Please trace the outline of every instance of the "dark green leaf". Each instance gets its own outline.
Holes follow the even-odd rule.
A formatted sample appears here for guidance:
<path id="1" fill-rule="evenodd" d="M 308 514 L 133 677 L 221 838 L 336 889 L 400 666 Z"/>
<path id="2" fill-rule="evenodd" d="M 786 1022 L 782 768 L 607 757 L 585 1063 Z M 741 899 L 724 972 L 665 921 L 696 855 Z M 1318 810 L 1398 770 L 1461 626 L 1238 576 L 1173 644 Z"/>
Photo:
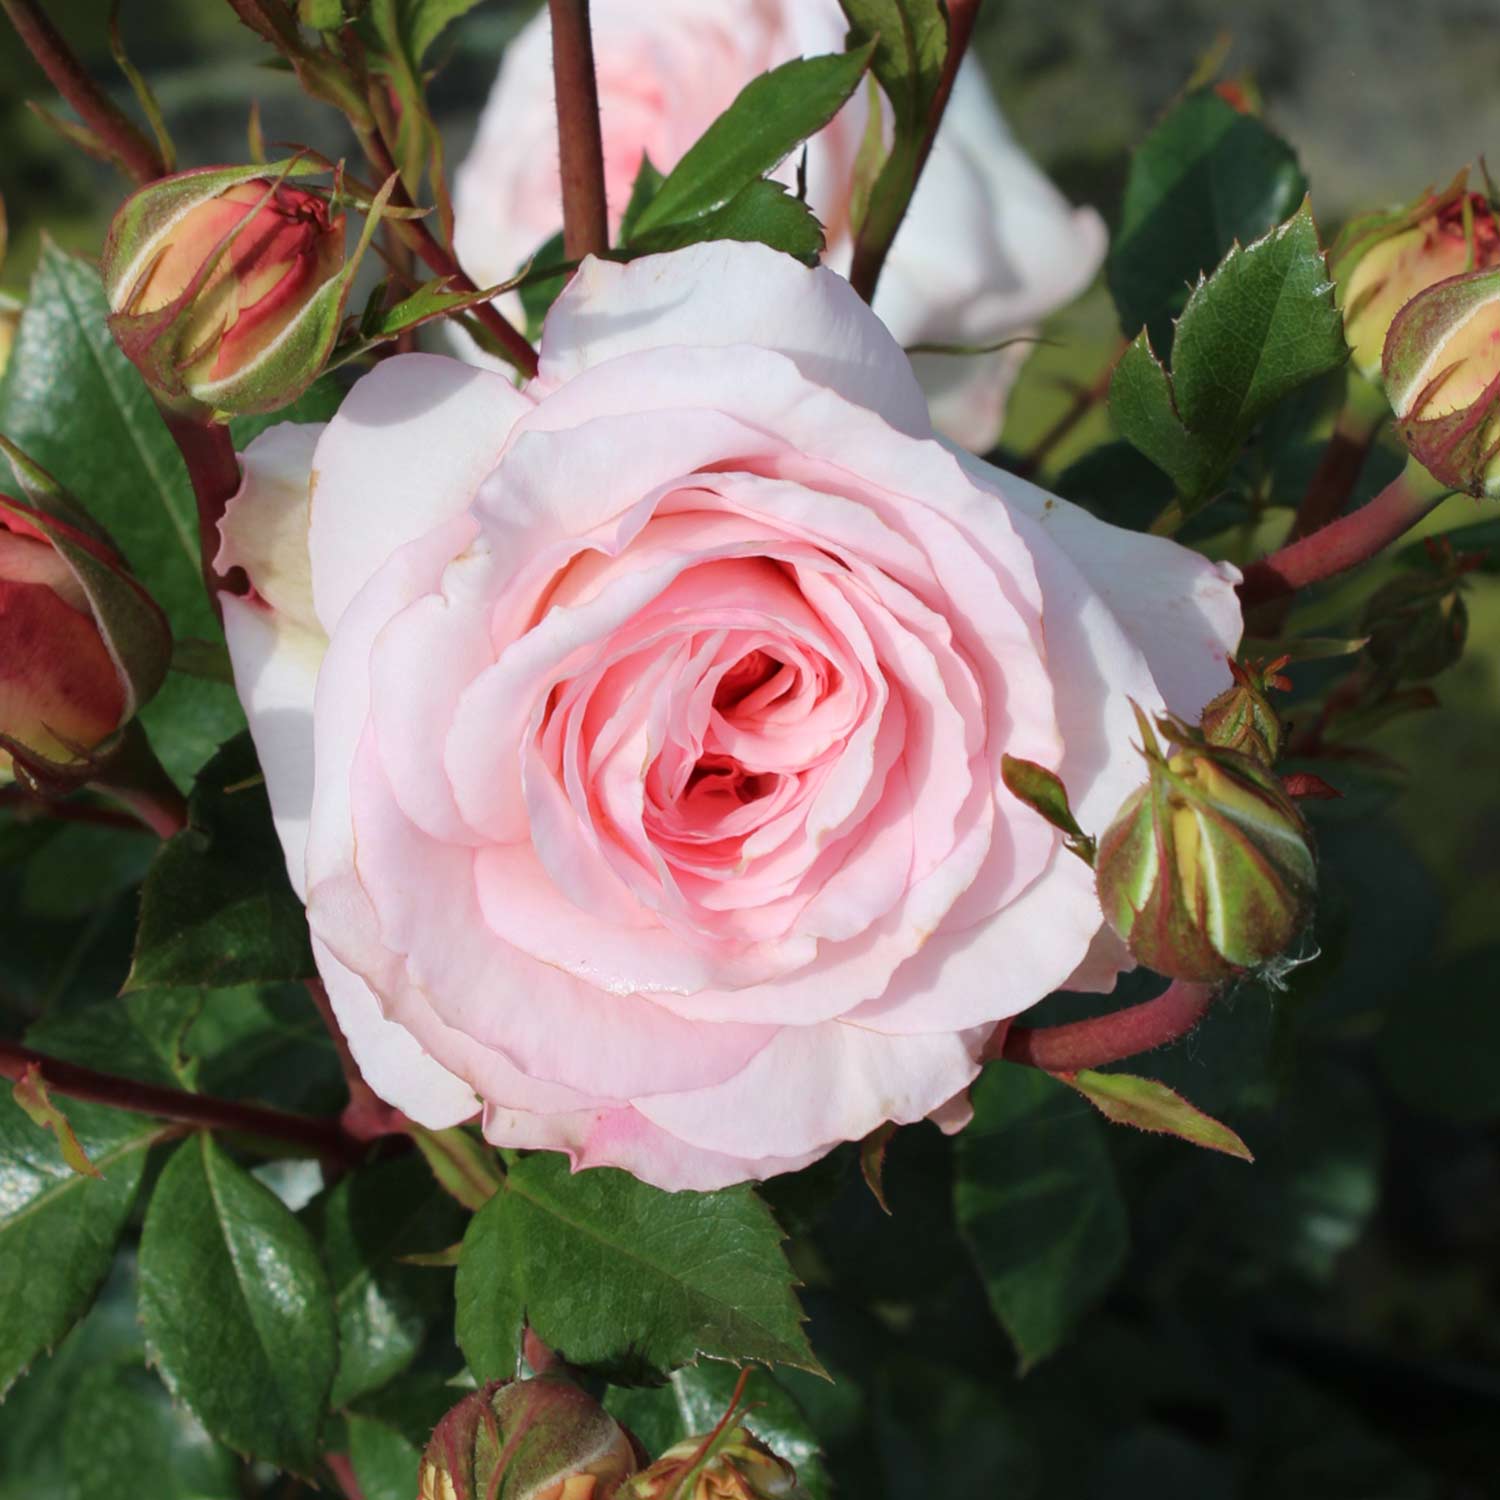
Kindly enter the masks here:
<path id="1" fill-rule="evenodd" d="M 740 1373 L 733 1365 L 707 1360 L 674 1372 L 665 1386 L 653 1389 L 610 1388 L 605 1400 L 606 1408 L 641 1441 L 649 1453 L 659 1454 L 680 1440 L 709 1433 L 727 1411 Z M 745 1388 L 743 1399 L 748 1406 L 743 1423 L 776 1453 L 795 1467 L 800 1485 L 812 1500 L 826 1500 L 833 1490 L 821 1456 L 818 1440 L 795 1398 L 767 1370 L 755 1370 Z"/>
<path id="2" fill-rule="evenodd" d="M 325 1405 L 337 1361 L 337 1323 L 327 1279 L 310 1236 L 274 1194 L 233 1163 L 206 1133 L 181 1145 L 162 1173 L 147 1213 L 140 1248 L 141 1314 L 151 1355 L 167 1384 L 217 1438 L 235 1449 L 306 1474 L 315 1466 Z"/>
<path id="3" fill-rule="evenodd" d="M 183 1052 L 183 1040 L 204 1002 L 201 989 L 141 991 L 50 1014 L 27 1034 L 28 1043 L 43 1053 L 155 1085 L 180 1088 L 192 1086 L 193 1068 Z"/>
<path id="4" fill-rule="evenodd" d="M 1171 319 L 1184 307 L 1191 285 L 1220 261 L 1233 244 L 1253 241 L 1290 215 L 1307 189 L 1292 149 L 1255 117 L 1238 112 L 1210 89 L 1190 95 L 1160 123 L 1133 154 L 1119 228 L 1108 256 L 1107 276 L 1127 337 L 1146 326 L 1156 349 L 1165 357 L 1172 347 Z"/>
<path id="5" fill-rule="evenodd" d="M 1149 1132 L 1170 1134 L 1186 1141 L 1248 1161 L 1254 1160 L 1249 1150 L 1235 1132 L 1198 1109 L 1178 1093 L 1158 1081 L 1129 1074 L 1084 1070 L 1062 1078 L 1092 1103 L 1109 1120 Z"/>
<path id="6" fill-rule="evenodd" d="M 176 632 L 208 637 L 217 631 L 200 576 L 196 509 L 184 465 L 143 381 L 115 344 L 105 325 L 108 308 L 96 269 L 49 243 L 43 248 L 0 397 L 0 430 L 59 480 L 110 533 L 143 584 L 168 614 Z"/>
<path id="7" fill-rule="evenodd" d="M 23 896 L 27 910 L 49 918 L 78 919 L 141 883 L 159 842 L 144 826 L 140 830 L 79 823 L 63 827 L 24 865 Z"/>
<path id="8" fill-rule="evenodd" d="M 546 314 L 571 275 L 571 270 L 565 268 L 567 264 L 563 236 L 560 231 L 537 250 L 518 290 L 526 316 L 526 332 L 528 339 L 534 341 L 539 337 Z"/>
<path id="9" fill-rule="evenodd" d="M 475 7 L 479 0 L 401 0 L 405 15 L 404 28 L 408 37 L 413 61 L 420 64 L 431 46 L 448 25 Z"/>
<path id="10" fill-rule="evenodd" d="M 1110 388 L 1110 408 L 1120 432 L 1173 479 L 1185 510 L 1191 512 L 1223 487 L 1243 441 L 1259 420 L 1293 389 L 1340 365 L 1347 356 L 1340 316 L 1313 220 L 1305 203 L 1288 221 L 1246 248 L 1233 248 L 1213 273 L 1196 287 L 1179 322 L 1170 373 L 1156 359 L 1144 331 L 1119 361 Z"/>
<path id="11" fill-rule="evenodd" d="M 135 957 L 126 988 L 195 985 L 212 987 L 303 978 L 315 974 L 304 910 L 288 883 L 282 851 L 271 822 L 269 805 L 251 741 L 245 735 L 227 743 L 200 774 L 189 804 L 190 826 L 161 848 L 144 885 Z"/>
<path id="12" fill-rule="evenodd" d="M 468 1216 L 437 1184 L 423 1162 L 413 1153 L 345 1177 L 330 1195 L 322 1215 L 322 1241 L 339 1323 L 339 1363 L 329 1403 L 337 1408 L 384 1384 L 405 1369 L 417 1352 L 431 1323 L 451 1306 L 451 1279 L 444 1272 L 403 1264 L 399 1257 L 438 1250 L 460 1239 Z"/>
<path id="13" fill-rule="evenodd" d="M 475 1374 L 490 1379 L 515 1373 L 524 1321 L 568 1360 L 624 1383 L 648 1383 L 700 1355 L 819 1368 L 806 1339 L 779 1228 L 762 1202 L 746 1187 L 711 1193 L 665 1193 L 611 1168 L 571 1174 L 564 1156 L 542 1153 L 513 1161 L 501 1191 L 475 1216 L 465 1237 L 457 1287 L 459 1340 Z"/>
<path id="14" fill-rule="evenodd" d="M 631 196 L 620 224 L 618 238 L 621 244 L 629 243 L 636 229 L 641 215 L 649 205 L 665 181 L 665 177 L 655 166 L 648 155 L 643 155 L 632 188 Z"/>
<path id="15" fill-rule="evenodd" d="M 66 1101 L 68 1119 L 84 1151 L 102 1176 L 97 1179 L 77 1175 L 64 1163 L 54 1136 L 27 1118 L 5 1087 L 0 1087 L 0 1396 L 37 1355 L 55 1345 L 88 1306 L 110 1266 L 115 1247 L 139 1186 L 147 1150 L 162 1131 L 158 1123 L 82 1101 Z"/>
<path id="16" fill-rule="evenodd" d="M 1023 1371 L 1056 1350 L 1082 1316 L 1098 1301 L 1122 1267 L 1127 1247 L 1126 1216 L 1098 1119 L 1066 1086 L 1042 1072 L 1016 1064 L 990 1064 L 973 1089 L 974 1121 L 958 1138 L 957 1218 L 974 1256 L 993 1309 L 1016 1345 Z"/>
<path id="17" fill-rule="evenodd" d="M 755 180 L 744 187 L 727 204 L 700 217 L 639 232 L 631 248 L 642 253 L 672 250 L 693 243 L 716 240 L 764 243 L 809 264 L 816 263 L 824 247 L 823 229 L 806 205 L 788 193 L 784 187 L 768 180 Z"/>
<path id="18" fill-rule="evenodd" d="M 350 1458 L 365 1500 L 411 1500 L 417 1491 L 422 1452 L 397 1430 L 370 1417 L 351 1414 L 348 1419 Z"/>
<path id="19" fill-rule="evenodd" d="M 872 49 L 868 44 L 855 51 L 790 61 L 751 81 L 681 159 L 636 218 L 632 244 L 640 244 L 650 231 L 708 215 L 730 203 L 742 190 L 779 164 L 798 144 L 823 128 L 853 93 L 870 62 Z"/>
<path id="20" fill-rule="evenodd" d="M 870 67 L 892 105 L 898 136 L 923 127 L 939 82 L 947 52 L 947 23 L 939 0 L 839 0 L 850 25 L 849 44 L 852 48 L 874 46 Z"/>

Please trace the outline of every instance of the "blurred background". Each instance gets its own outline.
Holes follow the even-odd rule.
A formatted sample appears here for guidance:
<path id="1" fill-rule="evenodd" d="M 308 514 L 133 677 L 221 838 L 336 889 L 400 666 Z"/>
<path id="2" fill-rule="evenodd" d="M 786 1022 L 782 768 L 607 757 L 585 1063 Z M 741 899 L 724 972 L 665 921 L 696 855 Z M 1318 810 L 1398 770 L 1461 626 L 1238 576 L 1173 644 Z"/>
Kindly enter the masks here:
<path id="1" fill-rule="evenodd" d="M 820 1434 L 840 1493 L 877 1499 L 980 1494 L 1025 1497 L 1317 1497 L 1321 1500 L 1461 1500 L 1500 1495 L 1500 746 L 1500 525 L 1494 508 L 1459 497 L 1428 524 L 1492 551 L 1468 587 L 1468 650 L 1433 683 L 1439 706 L 1383 727 L 1367 743 L 1374 756 L 1318 768 L 1347 795 L 1315 809 L 1326 887 L 1311 962 L 1280 993 L 1247 988 L 1228 1000 L 1190 1043 L 1142 1066 L 1239 1130 L 1259 1158 L 1253 1167 L 1119 1129 L 1108 1135 L 1130 1227 L 1130 1257 L 1106 1298 L 1061 1351 L 1022 1376 L 950 1220 L 951 1147 L 926 1127 L 900 1134 L 886 1174 L 893 1217 L 883 1217 L 845 1155 L 772 1191 L 808 1287 L 814 1343 L 839 1382 L 790 1381 Z M 1500 144 L 1500 27 L 1487 0 L 1253 0 L 989 0 L 977 46 L 1016 133 L 1072 197 L 1116 214 L 1129 151 L 1216 48 L 1226 76 L 1252 76 L 1270 121 L 1299 151 L 1325 237 L 1352 211 L 1408 198 Z M 345 150 L 338 123 L 264 63 L 264 47 L 216 0 L 124 0 L 121 23 L 130 53 L 154 84 L 187 166 L 244 159 L 250 103 L 258 102 L 266 138 Z M 94 255 L 120 183 L 58 140 L 24 105 L 49 89 L 0 25 L 0 177 L 12 238 L 0 288 L 22 298 L 42 234 Z M 1003 447 L 1021 455 L 1112 358 L 1119 332 L 1108 296 L 1097 287 L 1049 327 L 1012 401 Z M 455 27 L 432 95 L 453 164 L 460 160 L 503 47 L 533 6 L 487 0 Z M 107 983 L 108 965 L 53 973 L 0 954 L 0 1005 L 12 1027 L 81 978 Z M 4 899 L 60 955 L 77 896 L 33 875 Z M 1045 477 L 1110 515 L 1109 475 L 1080 488 L 1074 461 L 1110 437 L 1101 409 L 1050 455 Z M 48 11 L 103 78 L 111 75 L 103 0 L 54 0 Z M 37 1441 L 19 1393 L 0 1415 L 0 1497 L 14 1445 Z M 1346 623 L 1385 574 L 1378 570 L 1324 602 L 1325 618 Z M 1337 668 L 1296 668 L 1296 693 L 1317 691 Z M 1370 493 L 1398 461 L 1377 448 L 1363 485 Z M 1033 1207 L 1015 1202 L 1018 1238 Z M 1043 1136 L 1009 1149 L 1047 1151 Z M 1234 523 L 1233 497 L 1214 525 Z"/>

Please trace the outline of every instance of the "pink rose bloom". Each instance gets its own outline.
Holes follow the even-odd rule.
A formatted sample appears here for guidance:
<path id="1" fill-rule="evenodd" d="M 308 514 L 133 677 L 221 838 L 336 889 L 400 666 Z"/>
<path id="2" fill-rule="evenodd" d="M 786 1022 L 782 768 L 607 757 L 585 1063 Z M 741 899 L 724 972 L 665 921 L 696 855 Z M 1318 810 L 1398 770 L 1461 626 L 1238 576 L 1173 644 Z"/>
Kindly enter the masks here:
<path id="1" fill-rule="evenodd" d="M 939 135 L 878 286 L 875 308 L 900 343 L 988 344 L 1033 333 L 1041 319 L 1079 294 L 1092 281 L 1107 248 L 1104 223 L 1091 208 L 1073 209 L 1014 141 L 975 62 L 964 62 Z M 618 227 L 643 155 L 667 172 L 753 77 L 795 57 L 841 51 L 847 24 L 835 0 L 593 0 L 592 10 L 611 226 Z M 470 154 L 455 176 L 456 245 L 464 266 L 483 286 L 509 279 L 562 225 L 549 24 L 544 10 L 508 46 Z M 1007 393 L 1029 349 L 1020 344 L 983 356 L 917 354 L 913 361 L 939 431 L 980 452 L 999 438 Z M 808 144 L 808 201 L 828 231 L 827 263 L 846 272 L 852 255 L 848 205 L 854 164 L 868 121 L 869 93 L 863 86 L 833 122 Z M 776 175 L 793 184 L 800 151 Z M 513 295 L 501 305 L 519 319 L 519 299 Z"/>
<path id="2" fill-rule="evenodd" d="M 1223 686 L 1240 627 L 1234 573 L 1168 541 L 1123 531 L 934 440 L 923 396 L 899 347 L 843 279 L 758 246 L 717 242 L 623 265 L 588 260 L 554 307 L 531 386 L 439 356 L 398 356 L 364 377 L 326 428 L 274 427 L 248 448 L 245 484 L 228 512 L 220 564 L 244 566 L 256 592 L 224 601 L 229 644 L 294 882 L 306 898 L 322 974 L 360 1067 L 383 1098 L 434 1129 L 481 1112 L 493 1143 L 566 1151 L 577 1166 L 616 1165 L 666 1189 L 709 1188 L 799 1168 L 884 1122 L 921 1120 L 963 1093 L 993 1027 L 1064 984 L 1108 987 L 1126 959 L 1106 935 L 1090 872 L 1000 781 L 1002 752 L 1057 768 L 1084 827 L 1100 830 L 1144 774 L 1129 700 L 1191 716 Z"/>

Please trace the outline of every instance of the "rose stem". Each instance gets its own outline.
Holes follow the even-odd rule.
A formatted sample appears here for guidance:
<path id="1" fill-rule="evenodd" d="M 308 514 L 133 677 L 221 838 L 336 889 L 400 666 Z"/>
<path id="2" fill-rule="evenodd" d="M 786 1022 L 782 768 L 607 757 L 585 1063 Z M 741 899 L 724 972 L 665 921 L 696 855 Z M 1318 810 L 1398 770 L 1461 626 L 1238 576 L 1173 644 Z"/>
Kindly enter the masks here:
<path id="1" fill-rule="evenodd" d="M 57 801 L 42 795 L 31 795 L 20 787 L 0 787 L 0 810 L 10 810 L 19 822 L 38 817 L 61 822 L 75 822 L 137 831 L 141 830 L 141 820 L 131 814 L 85 802 Z"/>
<path id="2" fill-rule="evenodd" d="M 609 248 L 608 219 L 597 86 L 590 26 L 588 0 L 549 0 L 563 202 L 565 253 L 568 259 L 579 259 L 588 254 L 603 255 Z"/>
<path id="3" fill-rule="evenodd" d="M 324 1462 L 342 1490 L 346 1500 L 364 1500 L 364 1494 L 359 1484 L 350 1458 L 345 1454 L 329 1452 L 324 1454 Z"/>
<path id="4" fill-rule="evenodd" d="M 478 290 L 476 283 L 463 272 L 452 252 L 438 240 L 424 220 L 392 220 L 398 234 L 436 275 L 447 279 L 452 289 L 462 292 Z M 495 339 L 513 365 L 528 379 L 537 375 L 538 357 L 530 343 L 490 302 L 483 302 L 468 310 Z M 386 144 L 376 132 L 357 120 L 352 120 L 367 156 L 378 172 L 387 178 L 398 170 Z M 397 207 L 411 207 L 413 202 L 399 179 L 390 202 Z"/>
<path id="5" fill-rule="evenodd" d="M 125 730 L 122 744 L 98 775 L 92 778 L 91 785 L 127 809 L 142 824 L 163 840 L 170 839 L 188 825 L 188 812 L 186 800 L 156 756 L 138 721 L 133 721 Z"/>
<path id="6" fill-rule="evenodd" d="M 1009 1026 L 996 1053 L 985 1052 L 985 1061 L 997 1056 L 1054 1073 L 1067 1073 L 1101 1066 L 1175 1042 L 1193 1030 L 1203 1018 L 1216 995 L 1213 986 L 1176 981 L 1160 997 L 1087 1020 L 1040 1028 Z"/>
<path id="7" fill-rule="evenodd" d="M 1371 417 L 1351 403 L 1342 410 L 1301 501 L 1287 539 L 1292 542 L 1316 533 L 1339 517 L 1348 502 L 1380 425 L 1380 416 Z"/>
<path id="8" fill-rule="evenodd" d="M 298 1145 L 352 1163 L 361 1157 L 363 1148 L 334 1122 L 143 1083 L 50 1057 L 14 1042 L 0 1038 L 0 1076 L 19 1082 L 30 1065 L 35 1065 L 49 1090 L 63 1095 L 197 1127 L 216 1128 Z"/>
<path id="9" fill-rule="evenodd" d="M 219 529 L 227 504 L 240 487 L 241 473 L 228 426 L 207 417 L 192 417 L 161 407 L 162 416 L 187 468 L 197 506 L 202 573 L 207 591 L 216 608 L 218 591 L 225 589 L 242 594 L 247 586 L 242 574 L 231 577 L 219 574 L 214 566 L 220 539 Z"/>
<path id="10" fill-rule="evenodd" d="M 20 39 L 68 105 L 103 144 L 125 174 L 141 185 L 165 174 L 165 165 L 158 150 L 93 80 L 35 0 L 0 0 Z"/>
<path id="11" fill-rule="evenodd" d="M 1019 461 L 1012 466 L 1012 471 L 1020 477 L 1029 478 L 1036 474 L 1052 452 L 1093 409 L 1107 398 L 1116 364 L 1126 345 L 1123 340 L 1105 368 L 1091 385 L 1076 387 L 1071 403 Z"/>
<path id="12" fill-rule="evenodd" d="M 1368 561 L 1430 513 L 1451 492 L 1435 488 L 1430 476 L 1413 462 L 1370 501 L 1357 510 L 1247 566 L 1239 589 L 1242 605 L 1249 608 L 1290 594 Z"/>
<path id="13" fill-rule="evenodd" d="M 948 0 L 948 45 L 942 73 L 931 106 L 923 137 L 918 147 L 907 204 L 915 190 L 943 117 L 959 67 L 970 41 L 982 0 Z M 862 234 L 857 238 L 849 278 L 854 288 L 867 303 L 872 302 L 883 266 L 905 211 L 905 205 L 886 233 L 868 237 Z M 555 10 L 559 0 L 552 0 Z"/>

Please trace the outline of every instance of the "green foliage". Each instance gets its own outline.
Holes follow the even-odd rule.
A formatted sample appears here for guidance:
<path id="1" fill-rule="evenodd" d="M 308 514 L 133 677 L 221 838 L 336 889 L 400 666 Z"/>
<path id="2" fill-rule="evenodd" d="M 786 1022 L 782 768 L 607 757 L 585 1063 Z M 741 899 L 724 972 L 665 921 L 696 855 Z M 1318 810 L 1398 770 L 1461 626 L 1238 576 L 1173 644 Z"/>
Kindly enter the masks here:
<path id="1" fill-rule="evenodd" d="M 959 1141 L 955 1203 L 959 1225 L 972 1250 L 992 1306 L 1014 1342 L 1023 1370 L 1054 1353 L 1084 1314 L 1097 1303 L 1122 1268 L 1128 1239 L 1125 1210 L 1097 1119 L 1064 1085 L 1035 1069 L 1001 1062 L 990 1067 L 973 1090 L 974 1119 Z"/>
<path id="2" fill-rule="evenodd" d="M 665 251 L 704 241 L 717 240 L 764 243 L 809 264 L 816 264 L 824 246 L 823 229 L 806 205 L 777 183 L 766 180 L 754 180 L 738 191 L 727 203 L 700 216 L 637 232 L 630 247 L 641 254 Z"/>
<path id="3" fill-rule="evenodd" d="M 412 1154 L 347 1175 L 334 1189 L 320 1212 L 323 1256 L 331 1282 L 339 1327 L 339 1362 L 329 1402 L 339 1408 L 386 1383 L 410 1365 L 432 1325 L 450 1315 L 453 1288 L 448 1273 L 403 1263 L 403 1257 L 440 1250 L 462 1238 L 467 1218 L 461 1209 L 436 1183 L 422 1161 Z"/>
<path id="4" fill-rule="evenodd" d="M 64 1162 L 55 1137 L 27 1117 L 6 1088 L 0 1088 L 0 1396 L 40 1353 L 53 1347 L 87 1309 L 110 1267 L 116 1245 L 139 1188 L 148 1149 L 160 1137 L 161 1127 L 154 1121 L 77 1101 L 67 1101 L 67 1120 L 100 1177 L 77 1176 Z"/>
<path id="5" fill-rule="evenodd" d="M 649 1383 L 701 1355 L 817 1368 L 793 1290 L 794 1279 L 781 1247 L 782 1233 L 764 1205 L 748 1187 L 712 1193 L 664 1193 L 611 1168 L 570 1174 L 565 1157 L 544 1153 L 511 1161 L 503 1188 L 475 1216 L 465 1237 L 458 1275 L 458 1338 L 475 1373 L 483 1379 L 514 1373 L 524 1321 L 571 1362 L 623 1383 Z"/>
<path id="6" fill-rule="evenodd" d="M 151 1357 L 167 1384 L 215 1436 L 230 1447 L 305 1474 L 315 1467 L 325 1407 L 338 1357 L 338 1327 L 332 1294 L 311 1237 L 274 1195 L 230 1159 L 206 1133 L 179 1146 L 159 1179 L 146 1216 L 140 1248 L 140 1308 Z"/>
<path id="7" fill-rule="evenodd" d="M 1305 204 L 1291 219 L 1248 247 L 1232 249 L 1210 277 L 1198 282 L 1178 323 L 1170 373 L 1155 357 L 1148 333 L 1138 335 L 1118 364 L 1110 389 L 1110 408 L 1120 432 L 1173 479 L 1186 512 L 1201 505 L 1222 489 L 1243 441 L 1274 405 L 1297 387 L 1338 366 L 1347 356 L 1340 316 L 1312 217 Z"/>
<path id="8" fill-rule="evenodd" d="M 423 1450 L 397 1430 L 371 1417 L 352 1415 L 348 1419 L 350 1458 L 365 1500 L 410 1500 L 415 1490 Z"/>
<path id="9" fill-rule="evenodd" d="M 1192 285 L 1221 261 L 1234 244 L 1248 244 L 1288 217 L 1306 192 L 1306 183 L 1291 148 L 1256 117 L 1238 111 L 1211 90 L 1190 93 L 1133 152 L 1117 231 L 1107 261 L 1107 278 L 1127 337 L 1146 327 L 1153 346 L 1164 359 L 1172 349 L 1172 319 L 1183 309 Z"/>
<path id="10" fill-rule="evenodd" d="M 630 244 L 646 249 L 653 231 L 680 230 L 729 206 L 743 190 L 775 168 L 795 147 L 829 122 L 858 86 L 871 59 L 873 47 L 868 44 L 850 52 L 790 61 L 751 81 L 678 162 L 633 221 Z M 752 238 L 743 234 L 698 237 Z M 767 221 L 773 231 L 781 226 Z"/>
<path id="11" fill-rule="evenodd" d="M 127 987 L 135 989 L 164 985 L 215 987 L 311 977 L 315 972 L 303 908 L 287 881 L 283 854 L 271 822 L 269 804 L 247 734 L 227 744 L 200 774 L 189 803 L 189 826 L 162 847 L 145 882 L 135 954 Z"/>
<path id="12" fill-rule="evenodd" d="M 1209 1116 L 1167 1086 L 1155 1080 L 1125 1073 L 1085 1070 L 1063 1076 L 1063 1080 L 1089 1100 L 1108 1120 L 1153 1133 L 1169 1134 L 1196 1145 L 1249 1161 L 1254 1159 L 1236 1132 Z"/>

